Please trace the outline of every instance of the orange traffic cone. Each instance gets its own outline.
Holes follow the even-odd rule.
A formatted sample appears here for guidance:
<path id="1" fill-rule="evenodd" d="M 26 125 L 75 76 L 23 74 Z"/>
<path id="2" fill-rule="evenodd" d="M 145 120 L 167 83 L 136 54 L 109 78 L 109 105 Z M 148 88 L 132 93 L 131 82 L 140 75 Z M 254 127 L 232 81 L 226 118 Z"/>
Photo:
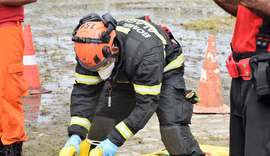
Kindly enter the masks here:
<path id="1" fill-rule="evenodd" d="M 41 87 L 41 84 L 39 75 L 38 68 L 36 60 L 34 47 L 32 38 L 31 29 L 29 24 L 25 24 L 24 33 L 24 37 L 25 47 L 23 55 L 23 61 L 25 68 L 24 74 L 26 81 L 29 93 L 30 94 L 40 94 L 47 93 L 51 92 L 51 90 L 47 90 Z"/>
<path id="2" fill-rule="evenodd" d="M 201 99 L 201 101 L 194 105 L 193 113 L 209 113 L 226 114 L 230 113 L 230 109 L 227 105 L 223 104 L 223 101 L 221 89 L 221 81 L 219 71 L 219 66 L 218 62 L 216 49 L 215 36 L 213 35 L 209 35 L 207 46 L 207 50 L 205 56 L 201 73 L 201 75 L 197 92 L 198 95 Z"/>

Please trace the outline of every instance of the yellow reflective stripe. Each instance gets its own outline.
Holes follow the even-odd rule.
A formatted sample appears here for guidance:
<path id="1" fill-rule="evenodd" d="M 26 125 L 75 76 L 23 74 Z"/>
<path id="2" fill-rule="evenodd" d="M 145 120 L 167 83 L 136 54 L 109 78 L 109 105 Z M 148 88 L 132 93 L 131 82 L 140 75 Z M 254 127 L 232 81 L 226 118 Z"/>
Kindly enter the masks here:
<path id="1" fill-rule="evenodd" d="M 70 126 L 75 124 L 78 125 L 85 127 L 88 131 L 89 131 L 91 124 L 89 120 L 85 118 L 82 118 L 75 116 L 71 118 Z"/>
<path id="2" fill-rule="evenodd" d="M 138 85 L 134 84 L 134 88 L 137 94 L 138 93 L 144 95 L 158 95 L 160 92 L 162 83 L 158 84 L 160 85 L 150 86 Z"/>
<path id="3" fill-rule="evenodd" d="M 163 51 L 164 55 L 164 59 L 166 59 L 166 56 L 165 45 L 163 45 L 164 53 Z"/>
<path id="4" fill-rule="evenodd" d="M 117 31 L 122 32 L 126 34 L 128 34 L 130 30 L 130 28 L 126 28 L 122 26 L 117 26 L 116 29 Z"/>
<path id="5" fill-rule="evenodd" d="M 116 128 L 125 139 L 127 140 L 133 136 L 133 134 L 126 125 L 123 121 L 121 122 L 120 123 L 116 125 Z"/>
<path id="6" fill-rule="evenodd" d="M 83 75 L 76 73 L 75 74 L 75 80 L 79 83 L 90 85 L 92 85 L 100 83 L 102 81 L 104 81 L 98 76 L 93 76 Z"/>
<path id="7" fill-rule="evenodd" d="M 146 21 L 138 19 L 129 19 L 132 20 L 138 21 L 143 23 L 149 27 L 153 30 L 157 37 L 159 37 L 163 44 L 164 54 L 164 58 L 166 58 L 165 44 L 166 46 L 167 44 L 167 43 L 165 39 L 158 31 L 155 27 Z"/>
<path id="8" fill-rule="evenodd" d="M 164 68 L 164 72 L 166 72 L 176 68 L 180 68 L 178 67 L 182 66 L 183 62 L 184 62 L 183 53 L 176 58 L 176 59 L 171 62 Z"/>

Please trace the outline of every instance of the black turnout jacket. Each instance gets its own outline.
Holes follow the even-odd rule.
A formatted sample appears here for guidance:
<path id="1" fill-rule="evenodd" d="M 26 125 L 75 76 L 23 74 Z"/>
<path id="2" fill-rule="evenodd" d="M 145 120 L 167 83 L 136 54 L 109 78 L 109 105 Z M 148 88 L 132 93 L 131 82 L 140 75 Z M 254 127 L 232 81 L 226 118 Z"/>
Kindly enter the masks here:
<path id="1" fill-rule="evenodd" d="M 165 72 L 167 76 L 173 74 L 180 72 L 183 72 L 183 58 L 181 46 L 173 46 L 176 44 L 171 41 L 164 30 L 153 22 L 147 21 L 140 19 L 130 19 L 118 22 L 118 26 L 116 28 L 116 38 L 120 44 L 120 56 L 111 76 L 110 76 L 109 81 L 119 83 L 129 83 L 133 84 L 136 97 L 136 106 L 129 116 L 129 117 L 118 123 L 108 136 L 111 141 L 118 146 L 121 146 L 124 142 L 135 134 L 146 125 L 158 106 L 160 92 Z M 69 136 L 76 134 L 80 135 L 83 140 L 90 128 L 98 102 L 105 81 L 100 78 L 97 72 L 93 72 L 85 69 L 77 63 L 75 71 L 75 78 L 76 82 L 73 86 L 70 109 L 71 115 L 71 122 L 68 128 Z"/>

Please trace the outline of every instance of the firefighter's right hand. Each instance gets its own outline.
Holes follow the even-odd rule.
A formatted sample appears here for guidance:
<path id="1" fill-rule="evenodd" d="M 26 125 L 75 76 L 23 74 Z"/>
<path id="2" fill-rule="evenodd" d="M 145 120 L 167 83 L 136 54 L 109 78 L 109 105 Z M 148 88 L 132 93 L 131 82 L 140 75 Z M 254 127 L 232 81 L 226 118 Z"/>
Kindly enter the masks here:
<path id="1" fill-rule="evenodd" d="M 95 147 L 98 148 L 102 148 L 103 154 L 102 152 L 102 156 L 115 156 L 116 152 L 117 154 L 118 147 L 107 138 L 106 140 L 100 142 L 100 144 Z"/>
<path id="2" fill-rule="evenodd" d="M 82 141 L 80 137 L 78 136 L 80 135 L 72 135 L 67 142 L 66 141 L 65 147 L 72 146 L 74 146 L 76 149 L 75 155 L 77 155 L 81 153 L 80 150 L 80 146 L 79 145 L 81 142 Z"/>

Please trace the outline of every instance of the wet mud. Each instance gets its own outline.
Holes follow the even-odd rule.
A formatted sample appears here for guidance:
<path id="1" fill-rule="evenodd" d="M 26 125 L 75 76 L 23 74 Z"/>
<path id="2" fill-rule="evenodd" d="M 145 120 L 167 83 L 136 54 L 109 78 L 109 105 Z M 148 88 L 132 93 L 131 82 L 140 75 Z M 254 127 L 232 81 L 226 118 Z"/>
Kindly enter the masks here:
<path id="1" fill-rule="evenodd" d="M 230 79 L 225 66 L 225 61 L 230 52 L 230 43 L 233 32 L 233 27 L 229 25 L 217 25 L 218 30 L 191 28 L 186 25 L 204 19 L 209 20 L 213 17 L 224 18 L 228 16 L 225 12 L 218 7 L 213 1 L 207 0 L 197 0 L 193 1 L 187 0 L 180 1 L 176 0 L 163 1 L 159 0 L 151 1 L 133 1 L 125 0 L 121 1 L 111 0 L 106 1 L 98 0 L 82 0 L 78 1 L 72 0 L 40 0 L 35 3 L 25 6 L 25 21 L 23 24 L 30 24 L 41 83 L 42 87 L 53 91 L 51 93 L 27 96 L 22 98 L 25 115 L 26 134 L 29 139 L 24 145 L 24 156 L 55 156 L 59 155 L 60 150 L 68 139 L 67 132 L 67 127 L 70 121 L 69 110 L 72 85 L 75 81 L 74 70 L 76 63 L 73 42 L 71 41 L 72 33 L 81 18 L 88 13 L 94 12 L 101 15 L 107 12 L 111 13 L 117 20 L 140 17 L 148 14 L 152 21 L 158 24 L 168 27 L 181 44 L 183 49 L 185 60 L 185 77 L 187 89 L 191 89 L 197 91 L 203 63 L 207 46 L 207 40 L 209 35 L 215 35 L 218 58 L 221 80 L 223 103 L 229 106 L 229 99 Z M 190 127 L 194 135 L 201 144 L 207 144 L 221 146 L 228 146 L 228 125 L 229 115 L 202 115 L 194 114 Z M 154 115 L 145 128 L 119 148 L 119 156 L 131 156 L 151 153 L 165 148 L 162 143 L 159 133 L 158 118 Z"/>

